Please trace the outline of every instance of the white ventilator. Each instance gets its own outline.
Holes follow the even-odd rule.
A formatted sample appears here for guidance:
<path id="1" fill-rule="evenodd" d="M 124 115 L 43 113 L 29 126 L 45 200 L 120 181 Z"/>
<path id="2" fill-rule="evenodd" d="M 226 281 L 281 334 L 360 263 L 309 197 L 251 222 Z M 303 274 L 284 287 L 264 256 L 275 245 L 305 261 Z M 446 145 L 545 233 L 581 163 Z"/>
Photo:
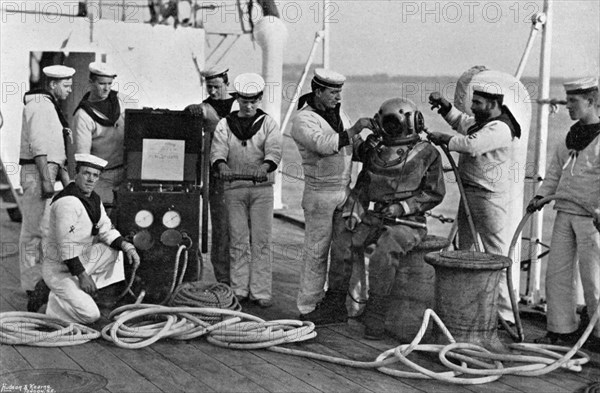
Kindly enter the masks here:
<path id="1" fill-rule="evenodd" d="M 255 39 L 262 49 L 262 75 L 266 83 L 262 101 L 262 109 L 267 113 L 281 126 L 281 105 L 283 85 L 282 79 L 283 59 L 283 52 L 287 36 L 287 29 L 284 23 L 279 18 L 272 16 L 266 16 L 255 23 L 254 34 Z M 282 209 L 282 176 L 280 171 L 276 171 L 274 194 L 274 209 Z"/>

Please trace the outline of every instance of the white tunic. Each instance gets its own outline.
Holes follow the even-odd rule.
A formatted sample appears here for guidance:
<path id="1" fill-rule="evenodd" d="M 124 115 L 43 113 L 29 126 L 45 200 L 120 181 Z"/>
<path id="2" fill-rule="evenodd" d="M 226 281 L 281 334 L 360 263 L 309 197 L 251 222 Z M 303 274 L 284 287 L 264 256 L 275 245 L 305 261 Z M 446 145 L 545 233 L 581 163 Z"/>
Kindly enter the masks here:
<path id="1" fill-rule="evenodd" d="M 77 277 L 71 275 L 65 261 L 77 257 L 96 285 L 98 289 L 123 280 L 124 276 L 122 260 L 118 258 L 119 252 L 109 247 L 111 243 L 119 237 L 120 233 L 113 227 L 101 204 L 101 217 L 98 223 L 99 233 L 95 236 L 91 235 L 92 227 L 92 222 L 80 200 L 73 196 L 64 196 L 51 204 L 49 229 L 43 234 L 43 270 L 44 280 L 51 290 L 46 314 L 69 321 L 84 323 L 92 323 L 101 316 L 97 306 L 91 296 L 80 289 Z"/>

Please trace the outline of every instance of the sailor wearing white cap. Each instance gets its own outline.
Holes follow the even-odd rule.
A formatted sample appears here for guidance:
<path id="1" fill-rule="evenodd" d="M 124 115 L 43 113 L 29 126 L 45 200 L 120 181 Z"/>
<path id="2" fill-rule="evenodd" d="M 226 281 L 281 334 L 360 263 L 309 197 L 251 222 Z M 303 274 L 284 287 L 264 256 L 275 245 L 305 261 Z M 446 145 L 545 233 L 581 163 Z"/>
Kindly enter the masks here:
<path id="1" fill-rule="evenodd" d="M 532 212 L 542 207 L 539 202 L 542 197 L 555 194 L 570 196 L 579 201 L 587 208 L 565 200 L 557 200 L 554 205 L 556 213 L 546 276 L 547 316 L 547 335 L 538 341 L 544 343 L 567 343 L 577 339 L 576 333 L 579 323 L 576 311 L 576 299 L 575 276 L 578 266 L 583 288 L 588 320 L 592 317 L 598 305 L 600 290 L 600 234 L 594 226 L 593 219 L 598 220 L 600 215 L 600 122 L 598 110 L 598 78 L 590 77 L 564 83 L 567 99 L 567 107 L 571 119 L 577 121 L 569 130 L 564 141 L 558 145 L 546 173 L 546 177 L 528 207 L 528 211 Z M 600 319 L 596 324 L 592 335 L 586 344 L 593 343 L 597 352 L 600 348 Z M 591 217 L 594 210 L 596 218 Z"/>
<path id="2" fill-rule="evenodd" d="M 231 286 L 236 296 L 241 300 L 249 298 L 257 302 L 260 307 L 271 307 L 272 285 L 272 240 L 273 192 L 274 172 L 281 160 L 281 135 L 276 121 L 259 108 L 265 83 L 262 77 L 257 74 L 248 73 L 239 75 L 234 81 L 235 95 L 240 109 L 231 113 L 219 122 L 216 128 L 211 148 L 210 160 L 213 168 L 225 182 L 224 193 L 229 222 L 230 245 L 229 249 Z M 252 180 L 238 180 L 237 175 L 242 175 Z"/>
<path id="3" fill-rule="evenodd" d="M 43 256 L 43 278 L 51 290 L 45 314 L 68 321 L 89 324 L 100 318 L 100 312 L 93 298 L 97 290 L 124 279 L 123 260 L 120 251 L 124 252 L 130 264 L 138 265 L 140 260 L 134 246 L 124 240 L 112 224 L 106 213 L 99 195 L 93 191 L 107 160 L 88 154 L 75 154 L 77 169 L 75 180 L 54 197 L 51 204 L 49 228 L 44 232 L 43 245 L 46 251 Z"/>
<path id="4" fill-rule="evenodd" d="M 346 77 L 332 70 L 315 69 L 311 85 L 312 92 L 300 97 L 298 106 L 299 112 L 293 120 L 291 133 L 302 157 L 305 181 L 305 185 L 302 204 L 305 220 L 304 262 L 301 272 L 300 287 L 297 299 L 297 305 L 300 312 L 305 315 L 314 310 L 318 302 L 323 298 L 327 271 L 327 264 L 332 236 L 333 215 L 336 207 L 343 205 L 349 193 L 352 151 L 351 140 L 365 128 L 371 128 L 371 119 L 361 118 L 352 126 L 349 118 L 341 108 L 341 93 Z"/>
<path id="5" fill-rule="evenodd" d="M 72 79 L 75 69 L 61 65 L 54 65 L 43 68 L 43 72 L 46 78 L 45 88 L 27 92 L 24 97 L 20 150 L 21 182 L 23 193 L 21 200 L 21 211 L 23 216 L 19 243 L 21 286 L 28 294 L 28 310 L 35 312 L 47 297 L 47 290 L 41 279 L 41 263 L 39 250 L 42 234 L 42 228 L 47 225 L 49 199 L 54 195 L 54 184 L 58 178 L 66 185 L 69 181 L 66 165 L 66 151 L 63 136 L 68 130 L 69 125 L 61 109 L 59 101 L 66 99 L 72 90 Z"/>
<path id="6" fill-rule="evenodd" d="M 510 189 L 513 178 L 509 175 L 514 168 L 511 158 L 513 150 L 517 148 L 521 134 L 521 127 L 509 110 L 503 103 L 504 95 L 500 85 L 490 81 L 474 86 L 471 107 L 474 116 L 463 113 L 451 104 L 437 92 L 432 93 L 429 98 L 430 104 L 440 108 L 438 111 L 458 134 L 431 133 L 430 140 L 436 144 L 447 144 L 450 151 L 456 151 L 460 153 L 458 169 L 472 217 L 478 217 L 474 221 L 475 229 L 481 239 L 485 252 L 506 256 L 513 231 L 505 202 L 511 198 Z M 468 249 L 473 246 L 473 238 L 462 202 L 459 206 L 458 219 L 459 248 Z M 499 286 L 499 314 L 510 323 L 515 323 L 504 271 Z"/>
<path id="7" fill-rule="evenodd" d="M 228 221 L 226 207 L 224 200 L 224 185 L 211 166 L 209 177 L 209 200 L 211 224 L 211 259 L 216 281 L 230 285 L 229 246 Z M 189 105 L 184 109 L 196 116 L 201 116 L 203 120 L 204 132 L 210 133 L 212 139 L 217 123 L 231 112 L 239 109 L 235 98 L 230 95 L 228 91 L 229 84 L 228 67 L 224 66 L 217 66 L 202 72 L 208 96 L 202 103 Z"/>
<path id="8" fill-rule="evenodd" d="M 136 97 L 124 97 L 112 88 L 117 73 L 111 65 L 103 62 L 93 62 L 88 65 L 89 75 L 89 91 L 85 94 L 74 113 L 73 121 L 75 152 L 95 155 L 104 159 L 108 162 L 106 169 L 103 173 L 96 187 L 96 191 L 102 199 L 110 213 L 113 200 L 113 191 L 117 191 L 125 179 L 124 158 L 124 121 L 125 109 L 136 107 Z"/>

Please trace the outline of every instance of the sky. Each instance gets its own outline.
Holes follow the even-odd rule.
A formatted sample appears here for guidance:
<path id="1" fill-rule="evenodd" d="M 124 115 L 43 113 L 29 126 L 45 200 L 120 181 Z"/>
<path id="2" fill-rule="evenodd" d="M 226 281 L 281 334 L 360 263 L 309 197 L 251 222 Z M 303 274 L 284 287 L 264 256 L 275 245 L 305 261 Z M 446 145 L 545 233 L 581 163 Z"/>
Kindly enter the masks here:
<path id="1" fill-rule="evenodd" d="M 428 76 L 457 75 L 474 65 L 485 65 L 489 68 L 515 73 L 532 28 L 531 16 L 543 10 L 543 1 L 504 0 L 488 1 L 442 1 L 340 0 L 331 1 L 325 13 L 330 27 L 330 68 L 349 75 L 385 73 L 392 75 L 411 75 Z M 596 0 L 553 0 L 552 47 L 551 74 L 557 77 L 574 77 L 588 75 L 598 75 L 600 63 L 600 2 Z M 322 28 L 324 14 L 321 0 L 276 0 L 282 18 L 288 29 L 288 39 L 284 56 L 285 63 L 305 63 L 316 32 Z M 524 72 L 524 76 L 536 76 L 538 72 L 542 35 L 540 31 L 537 36 Z M 253 47 L 241 40 L 235 44 L 234 50 L 243 51 Z M 226 61 L 235 61 L 235 57 L 224 57 Z M 315 61 L 321 61 L 321 48 Z"/>

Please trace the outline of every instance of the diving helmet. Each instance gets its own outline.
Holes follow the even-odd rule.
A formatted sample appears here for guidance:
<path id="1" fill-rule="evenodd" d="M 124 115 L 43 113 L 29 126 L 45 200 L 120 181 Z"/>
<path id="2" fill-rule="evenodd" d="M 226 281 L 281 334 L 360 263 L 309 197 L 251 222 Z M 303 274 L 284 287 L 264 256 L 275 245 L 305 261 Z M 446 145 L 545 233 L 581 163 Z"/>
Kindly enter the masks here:
<path id="1" fill-rule="evenodd" d="M 394 98 L 388 100 L 383 103 L 375 117 L 380 129 L 378 131 L 383 139 L 384 144 L 389 145 L 401 145 L 415 143 L 420 139 L 418 134 L 424 130 L 424 120 L 422 114 L 417 109 L 416 105 L 410 100 L 402 98 Z"/>

